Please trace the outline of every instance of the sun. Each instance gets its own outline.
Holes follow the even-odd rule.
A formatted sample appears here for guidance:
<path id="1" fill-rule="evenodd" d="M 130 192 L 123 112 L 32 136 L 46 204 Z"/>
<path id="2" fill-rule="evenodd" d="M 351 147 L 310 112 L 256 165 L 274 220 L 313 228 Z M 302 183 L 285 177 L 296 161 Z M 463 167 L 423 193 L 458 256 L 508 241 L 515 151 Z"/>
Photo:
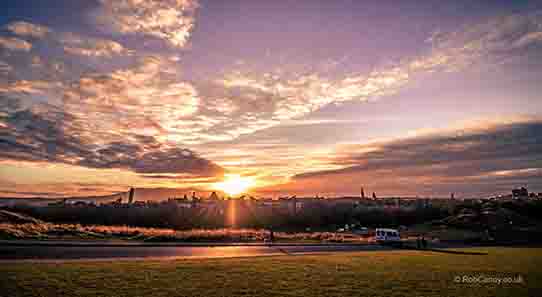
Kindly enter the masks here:
<path id="1" fill-rule="evenodd" d="M 227 175 L 225 180 L 221 182 L 214 184 L 213 188 L 224 192 L 230 195 L 237 195 L 246 192 L 250 187 L 254 185 L 255 182 L 253 178 L 247 177 L 242 177 L 238 175 Z"/>

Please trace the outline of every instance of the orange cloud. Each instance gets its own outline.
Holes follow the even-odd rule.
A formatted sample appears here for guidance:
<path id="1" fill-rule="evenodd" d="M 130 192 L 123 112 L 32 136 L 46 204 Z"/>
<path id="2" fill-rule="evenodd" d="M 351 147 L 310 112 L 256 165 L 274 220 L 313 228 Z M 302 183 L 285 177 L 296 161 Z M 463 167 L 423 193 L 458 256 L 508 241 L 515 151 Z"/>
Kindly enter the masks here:
<path id="1" fill-rule="evenodd" d="M 2 47 L 6 49 L 14 51 L 18 51 L 29 52 L 32 48 L 32 44 L 24 40 L 17 38 L 13 38 L 1 37 L 0 35 L 0 47 Z"/>
<path id="2" fill-rule="evenodd" d="M 110 58 L 115 55 L 128 55 L 132 52 L 123 47 L 120 43 L 110 40 L 101 39 L 85 37 L 70 33 L 64 33 L 58 40 L 64 45 L 64 49 L 67 53 L 76 55 L 92 57 L 106 57 Z"/>
<path id="3" fill-rule="evenodd" d="M 96 17 L 98 23 L 109 27 L 115 31 L 125 34 L 141 34 L 155 37 L 166 41 L 173 46 L 178 47 L 182 47 L 186 46 L 191 31 L 194 25 L 194 13 L 198 6 L 198 2 L 194 0 L 126 0 L 121 1 L 113 0 L 101 0 L 102 6 L 99 13 Z"/>
<path id="4" fill-rule="evenodd" d="M 160 137 L 175 136 L 177 142 L 182 141 L 184 136 L 190 137 L 189 130 L 183 131 L 187 123 L 181 120 L 197 112 L 199 103 L 199 97 L 196 90 L 189 84 L 176 79 L 176 69 L 166 61 L 158 57 L 147 57 L 141 59 L 138 64 L 132 67 L 115 71 L 107 75 L 91 74 L 80 78 L 78 82 L 65 90 L 63 101 L 63 109 L 85 120 L 85 125 L 94 126 L 94 133 L 113 131 L 130 134 L 136 131 L 148 135 Z"/>
<path id="5" fill-rule="evenodd" d="M 18 21 L 9 24 L 6 28 L 10 31 L 17 35 L 22 36 L 38 38 L 42 38 L 52 31 L 47 27 L 23 21 Z"/>

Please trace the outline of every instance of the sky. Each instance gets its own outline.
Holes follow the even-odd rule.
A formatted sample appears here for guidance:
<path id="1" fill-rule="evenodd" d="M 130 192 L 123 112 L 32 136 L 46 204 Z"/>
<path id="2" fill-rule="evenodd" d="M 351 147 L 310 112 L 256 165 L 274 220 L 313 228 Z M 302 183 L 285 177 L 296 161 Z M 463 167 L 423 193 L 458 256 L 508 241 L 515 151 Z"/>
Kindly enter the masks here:
<path id="1" fill-rule="evenodd" d="M 147 198 L 161 199 L 194 191 L 205 193 L 240 186 L 237 192 L 269 197 L 291 195 L 336 197 L 364 192 L 385 196 L 478 197 L 509 193 L 513 187 L 526 186 L 532 191 L 542 192 L 542 3 L 538 1 L 475 1 L 471 0 L 369 1 L 145 0 L 4 0 L 0 5 L 0 197 L 50 197 L 104 195 L 136 187 L 144 190 Z"/>

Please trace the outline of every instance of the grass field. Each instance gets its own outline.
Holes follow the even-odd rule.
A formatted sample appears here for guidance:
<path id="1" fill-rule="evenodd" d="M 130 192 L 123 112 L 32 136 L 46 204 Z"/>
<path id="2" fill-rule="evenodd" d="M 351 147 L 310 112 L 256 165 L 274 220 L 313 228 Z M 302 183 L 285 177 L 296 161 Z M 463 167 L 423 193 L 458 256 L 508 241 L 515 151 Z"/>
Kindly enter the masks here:
<path id="1" fill-rule="evenodd" d="M 542 249 L 528 248 L 480 248 L 479 251 L 487 251 L 488 255 L 462 255 L 415 251 L 366 252 L 250 258 L 140 262 L 118 262 L 114 263 L 98 262 L 43 263 L 1 263 L 0 268 L 0 296 L 169 296 L 378 296 L 478 296 L 542 296 Z M 463 276 L 474 277 L 482 275 L 501 278 L 522 276 L 522 283 L 478 283 L 473 279 L 463 280 Z M 457 282 L 455 277 L 460 277 L 461 281 Z"/>

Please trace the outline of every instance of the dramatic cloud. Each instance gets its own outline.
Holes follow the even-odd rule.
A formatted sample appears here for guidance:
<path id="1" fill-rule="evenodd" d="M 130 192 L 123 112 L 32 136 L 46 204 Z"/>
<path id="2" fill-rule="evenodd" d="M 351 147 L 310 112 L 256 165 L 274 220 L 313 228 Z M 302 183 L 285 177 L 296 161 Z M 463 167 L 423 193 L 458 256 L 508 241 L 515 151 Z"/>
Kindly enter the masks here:
<path id="1" fill-rule="evenodd" d="M 92 168 L 121 168 L 144 174 L 159 173 L 185 173 L 206 176 L 222 175 L 223 169 L 209 161 L 202 158 L 190 150 L 158 142 L 152 137 L 135 134 L 131 136 L 132 142 L 113 142 L 97 145 L 93 140 L 80 137 L 91 131 L 84 131 L 85 127 L 78 125 L 78 118 L 59 110 L 52 110 L 48 108 L 45 113 L 28 109 L 23 109 L 18 100 L 3 98 L 0 111 L 0 160 L 9 160 L 62 163 Z"/>
<path id="2" fill-rule="evenodd" d="M 538 42 L 540 30 L 540 15 L 514 15 L 493 20 L 450 33 L 435 33 L 430 39 L 431 49 L 425 54 L 385 66 L 379 66 L 366 73 L 358 74 L 345 74 L 340 78 L 327 77 L 317 71 L 303 74 L 293 73 L 283 73 L 281 69 L 261 73 L 246 71 L 231 71 L 222 77 L 209 81 L 187 81 L 182 74 L 182 62 L 167 55 L 141 56 L 114 41 L 87 37 L 71 33 L 55 34 L 54 38 L 68 54 L 98 58 L 134 55 L 135 64 L 114 68 L 111 72 L 86 71 L 77 79 L 70 77 L 68 81 L 46 83 L 42 80 L 20 80 L 3 87 L 4 92 L 33 93 L 40 90 L 62 97 L 62 107 L 68 112 L 79 116 L 86 115 L 86 120 L 93 131 L 117 131 L 121 133 L 130 133 L 135 129 L 143 130 L 143 134 L 155 136 L 161 141 L 172 141 L 188 144 L 200 144 L 208 142 L 232 140 L 242 135 L 277 126 L 293 119 L 308 115 L 330 104 L 338 104 L 348 101 L 366 101 L 397 93 L 408 83 L 426 74 L 438 71 L 458 71 L 470 65 L 485 65 L 490 62 L 494 65 L 525 54 L 524 48 L 529 47 Z M 155 29 L 165 34 L 176 30 L 167 17 L 164 24 L 143 25 L 145 18 L 155 19 L 165 11 L 176 11 L 184 16 L 196 9 L 197 3 L 190 1 L 104 1 L 102 9 L 109 11 L 103 16 L 127 33 L 139 31 L 145 34 L 156 35 Z M 177 24 L 189 32 L 182 17 Z M 55 86 L 55 90 L 44 90 L 44 85 Z"/>
<path id="3" fill-rule="evenodd" d="M 522 131 L 527 134 L 537 122 L 524 122 L 491 128 L 481 132 L 471 131 L 461 137 L 436 135 L 393 140 L 340 149 L 325 157 L 314 156 L 307 143 L 316 141 L 323 151 L 345 139 L 338 136 L 343 128 L 352 131 L 359 128 L 358 123 L 307 126 L 303 129 L 293 124 L 331 105 L 370 101 L 398 93 L 409 84 L 437 74 L 496 69 L 538 55 L 542 41 L 542 14 L 515 14 L 470 24 L 453 32 L 436 32 L 419 48 L 405 50 L 401 59 L 384 57 L 373 65 L 365 57 L 356 61 L 336 56 L 324 62 L 316 52 L 310 66 L 295 66 L 294 57 L 276 64 L 249 62 L 268 49 L 251 45 L 259 40 L 228 39 L 232 32 L 216 31 L 217 36 L 198 36 L 198 42 L 216 47 L 215 51 L 201 47 L 193 51 L 186 51 L 199 4 L 192 0 L 99 0 L 91 13 L 92 23 L 69 28 L 74 32 L 62 31 L 66 26 L 51 24 L 51 28 L 27 22 L 13 22 L 4 27 L 0 39 L 0 104 L 0 158 L 4 161 L 52 162 L 99 169 L 116 168 L 157 180 L 191 176 L 218 176 L 225 170 L 209 160 L 240 170 L 248 168 L 271 181 L 280 176 L 282 180 L 309 167 L 318 172 L 294 176 L 293 181 L 317 179 L 323 176 L 354 176 L 357 183 L 359 174 L 381 180 L 387 176 L 412 176 L 422 183 L 437 178 L 443 183 L 466 175 L 470 180 L 538 175 L 540 165 L 533 160 L 532 150 L 540 148 L 532 143 L 524 143 L 515 151 L 524 157 L 514 157 L 512 152 L 491 138 L 507 139 L 503 133 Z M 234 54 L 222 52 L 221 45 L 227 41 L 239 47 L 239 53 L 246 62 L 222 65 L 221 54 L 229 60 Z M 260 36 L 256 34 L 241 35 L 276 40 L 277 49 L 287 49 L 292 43 L 279 32 L 262 32 Z M 373 50 L 370 45 L 359 43 L 360 57 Z M 212 32 L 213 25 L 202 27 L 201 34 Z M 311 34 L 301 27 L 300 39 Z M 269 138 L 256 136 L 256 132 L 268 132 Z M 331 42 L 322 52 L 334 52 Z M 512 134 L 523 142 L 524 136 Z M 341 66 L 329 71 L 332 64 Z"/>
<path id="4" fill-rule="evenodd" d="M 177 69 L 165 59 L 160 57 L 144 57 L 133 67 L 115 71 L 109 74 L 90 74 L 82 77 L 65 90 L 63 100 L 63 108 L 67 111 L 78 116 L 86 121 L 95 133 L 113 131 L 122 134 L 140 130 L 142 134 L 160 137 L 164 140 L 180 142 L 190 140 L 190 133 L 195 131 L 190 129 L 191 121 L 184 121 L 188 117 L 194 115 L 198 109 L 199 99 L 197 92 L 191 85 L 180 80 L 177 75 Z"/>
<path id="5" fill-rule="evenodd" d="M 24 40 L 17 38 L 0 37 L 0 47 L 2 47 L 6 49 L 14 51 L 18 51 L 29 52 L 32 48 L 32 44 Z"/>
<path id="6" fill-rule="evenodd" d="M 98 23 L 105 25 L 117 32 L 125 34 L 138 34 L 152 36 L 166 41 L 173 46 L 178 47 L 183 47 L 187 44 L 190 33 L 194 25 L 194 13 L 198 6 L 198 1 L 192 0 L 101 0 L 102 6 L 96 17 Z"/>
<path id="7" fill-rule="evenodd" d="M 469 183 L 494 183 L 496 178 L 517 181 L 522 179 L 534 182 L 542 176 L 542 121 L 538 119 L 526 119 L 497 124 L 488 124 L 449 131 L 438 131 L 405 138 L 378 141 L 365 144 L 343 146 L 328 156 L 321 158 L 320 162 L 339 169 L 333 169 L 299 174 L 293 177 L 294 184 L 296 182 L 340 179 L 350 186 L 349 181 L 370 184 L 377 188 L 382 189 L 393 184 L 393 188 L 407 188 L 411 185 L 417 185 L 423 188 L 424 184 L 429 184 L 434 190 L 449 185 L 457 186 L 462 183 L 468 184 L 457 190 L 468 188 Z"/>

